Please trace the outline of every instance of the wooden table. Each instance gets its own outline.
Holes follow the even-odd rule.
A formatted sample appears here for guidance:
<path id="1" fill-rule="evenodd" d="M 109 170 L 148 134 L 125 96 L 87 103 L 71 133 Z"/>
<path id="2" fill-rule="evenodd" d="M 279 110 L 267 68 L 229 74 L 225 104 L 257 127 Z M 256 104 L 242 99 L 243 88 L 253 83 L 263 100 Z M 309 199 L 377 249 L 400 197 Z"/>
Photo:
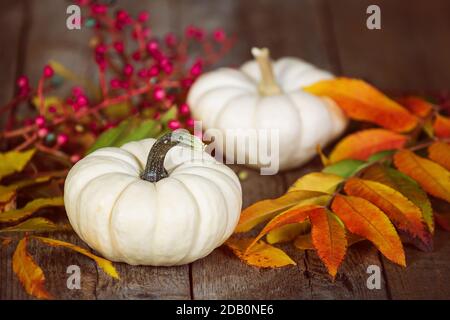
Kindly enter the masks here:
<path id="1" fill-rule="evenodd" d="M 191 22 L 207 28 L 224 27 L 226 31 L 236 33 L 240 41 L 222 65 L 237 65 L 250 57 L 249 50 L 252 45 L 269 46 L 275 58 L 286 55 L 298 56 L 335 73 L 367 80 L 389 93 L 426 92 L 450 88 L 450 0 L 409 1 L 391 0 L 281 0 L 226 1 L 198 0 L 153 0 L 149 1 L 119 1 L 120 5 L 135 13 L 145 8 L 151 11 L 153 33 L 162 34 L 168 31 L 180 32 Z M 219 248 L 206 258 L 189 265 L 171 268 L 133 267 L 123 264 L 116 264 L 122 280 L 116 281 L 105 275 L 90 259 L 61 248 L 52 248 L 32 242 L 28 248 L 45 272 L 49 291 L 60 299 L 256 299 L 450 299 L 450 235 L 438 230 L 435 239 L 435 250 L 431 253 L 424 253 L 412 248 L 406 248 L 408 268 L 402 269 L 385 260 L 369 243 L 361 243 L 351 248 L 335 281 L 331 281 L 316 253 L 299 251 L 288 245 L 287 252 L 298 262 L 297 266 L 268 270 L 262 270 L 245 265 L 224 248 Z M 68 31 L 65 26 L 67 2 L 50 0 L 29 1 L 21 0 L 5 0 L 0 4 L 0 105 L 12 96 L 15 76 L 26 72 L 35 81 L 48 59 L 56 59 L 85 76 L 92 76 L 95 72 L 90 63 L 91 57 L 86 47 L 90 31 Z M 258 200 L 281 195 L 294 180 L 304 173 L 313 170 L 319 165 L 316 159 L 309 166 L 273 176 L 260 176 L 257 172 L 249 171 L 249 177 L 242 182 L 245 207 Z M 12 271 L 11 258 L 15 245 L 0 248 L 0 299 L 29 299 Z M 366 26 L 366 9 L 369 4 L 378 4 L 381 8 L 382 30 L 368 30 Z M 66 268 L 73 264 L 80 266 L 82 271 L 81 290 L 66 290 Z M 382 268 L 382 286 L 380 290 L 370 290 L 366 288 L 367 266 L 374 264 Z M 73 234 L 58 234 L 57 238 L 84 246 L 79 238 Z"/>

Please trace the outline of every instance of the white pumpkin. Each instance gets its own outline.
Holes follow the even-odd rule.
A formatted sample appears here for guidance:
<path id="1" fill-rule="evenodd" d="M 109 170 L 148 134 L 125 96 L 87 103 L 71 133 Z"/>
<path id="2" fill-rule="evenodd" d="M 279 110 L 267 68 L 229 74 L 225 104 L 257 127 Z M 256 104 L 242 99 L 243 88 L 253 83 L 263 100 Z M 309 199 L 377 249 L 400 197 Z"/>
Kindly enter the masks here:
<path id="1" fill-rule="evenodd" d="M 342 133 L 347 126 L 347 119 L 341 110 L 331 99 L 317 97 L 301 90 L 302 87 L 310 85 L 318 81 L 332 78 L 333 75 L 299 59 L 287 57 L 271 63 L 268 50 L 253 48 L 252 53 L 256 59 L 244 64 L 239 70 L 227 68 L 222 68 L 202 75 L 193 85 L 188 95 L 188 103 L 191 108 L 194 119 L 202 121 L 203 129 L 218 129 L 223 135 L 235 140 L 241 132 L 232 133 L 229 129 L 272 129 L 279 130 L 279 164 L 280 170 L 294 168 L 310 160 L 316 153 L 316 148 L 319 143 L 323 147 Z M 249 153 L 253 150 L 247 147 L 235 149 L 235 159 L 240 156 L 249 159 L 256 156 Z M 216 144 L 217 151 L 223 154 L 227 153 L 224 145 Z M 266 166 L 259 160 L 253 167 L 260 168 Z"/>
<path id="2" fill-rule="evenodd" d="M 165 136 L 158 140 L 150 139 L 128 143 L 119 148 L 108 147 L 95 151 L 75 164 L 68 174 L 65 184 L 64 199 L 66 210 L 71 224 L 76 233 L 92 248 L 111 260 L 136 265 L 146 265 L 165 266 L 186 264 L 203 257 L 222 244 L 232 233 L 238 222 L 242 201 L 242 195 L 240 183 L 234 172 L 226 166 L 218 162 L 202 149 L 193 150 L 186 141 L 190 135 L 173 133 Z M 197 139 L 195 145 L 201 142 Z"/>

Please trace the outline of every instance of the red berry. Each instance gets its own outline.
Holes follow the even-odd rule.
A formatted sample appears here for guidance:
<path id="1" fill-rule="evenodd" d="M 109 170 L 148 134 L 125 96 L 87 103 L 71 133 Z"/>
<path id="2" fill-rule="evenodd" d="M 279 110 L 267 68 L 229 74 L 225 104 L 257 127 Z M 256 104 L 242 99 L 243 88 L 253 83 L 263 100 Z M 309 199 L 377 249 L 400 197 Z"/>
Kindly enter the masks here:
<path id="1" fill-rule="evenodd" d="M 43 127 L 45 125 L 45 121 L 46 122 L 44 117 L 42 116 L 38 116 L 34 119 L 36 120 L 34 121 L 37 126 L 39 127 Z"/>
<path id="2" fill-rule="evenodd" d="M 52 67 L 49 65 L 47 65 L 44 67 L 43 74 L 45 78 L 50 78 L 54 75 L 54 71 Z"/>
<path id="3" fill-rule="evenodd" d="M 180 128 L 181 126 L 180 122 L 177 120 L 170 120 L 168 123 L 168 125 L 169 129 L 174 130 L 176 130 Z"/>
<path id="4" fill-rule="evenodd" d="M 130 64 L 126 64 L 124 67 L 123 72 L 125 76 L 131 76 L 134 70 L 133 66 Z"/>
<path id="5" fill-rule="evenodd" d="M 27 77 L 25 76 L 20 76 L 17 81 L 17 84 L 19 88 L 27 88 L 29 84 L 29 81 Z"/>
<path id="6" fill-rule="evenodd" d="M 122 41 L 118 41 L 114 42 L 113 46 L 117 53 L 123 53 L 124 51 L 124 45 Z"/>
<path id="7" fill-rule="evenodd" d="M 190 113 L 190 109 L 188 104 L 184 103 L 180 105 L 179 110 L 181 115 L 186 115 Z"/>
<path id="8" fill-rule="evenodd" d="M 57 136 L 57 144 L 59 145 L 63 145 L 67 143 L 69 138 L 68 137 L 66 134 L 62 133 Z"/>
<path id="9" fill-rule="evenodd" d="M 148 21 L 150 14 L 149 16 L 149 12 L 145 11 L 141 11 L 143 12 L 139 13 L 138 18 L 139 22 L 145 23 L 144 22 Z"/>
<path id="10" fill-rule="evenodd" d="M 121 84 L 119 79 L 115 78 L 113 79 L 111 79 L 110 84 L 113 89 L 117 89 L 121 87 Z"/>
<path id="11" fill-rule="evenodd" d="M 38 137 L 43 138 L 48 134 L 48 129 L 46 128 L 40 128 L 37 133 L 38 135 Z"/>
<path id="12" fill-rule="evenodd" d="M 153 95 L 154 99 L 158 101 L 160 101 L 164 99 L 166 95 L 166 94 L 163 88 L 157 87 L 154 90 Z"/>
<path id="13" fill-rule="evenodd" d="M 213 33 L 213 37 L 215 41 L 220 42 L 224 41 L 226 39 L 226 35 L 223 29 L 216 29 Z"/>
<path id="14" fill-rule="evenodd" d="M 72 163 L 76 163 L 77 162 L 81 159 L 80 155 L 76 154 L 73 154 L 70 158 L 70 160 Z"/>

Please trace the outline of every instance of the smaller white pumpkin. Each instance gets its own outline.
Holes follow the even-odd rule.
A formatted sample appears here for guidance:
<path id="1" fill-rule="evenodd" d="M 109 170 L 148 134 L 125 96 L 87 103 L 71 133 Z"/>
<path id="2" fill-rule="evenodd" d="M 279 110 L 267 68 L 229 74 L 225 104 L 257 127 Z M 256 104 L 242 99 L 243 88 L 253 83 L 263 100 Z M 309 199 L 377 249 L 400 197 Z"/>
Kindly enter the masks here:
<path id="1" fill-rule="evenodd" d="M 219 246 L 233 233 L 239 218 L 242 202 L 241 186 L 237 177 L 231 169 L 217 161 L 198 146 L 204 146 L 198 139 L 184 133 L 169 133 L 158 140 L 150 139 L 128 143 L 119 148 L 108 147 L 97 150 L 81 160 L 71 169 L 65 182 L 64 199 L 67 214 L 74 230 L 89 246 L 111 260 L 136 265 L 168 266 L 186 264 L 203 257 Z"/>
<path id="2" fill-rule="evenodd" d="M 204 74 L 194 83 L 188 95 L 188 101 L 195 119 L 202 121 L 203 129 L 217 129 L 229 141 L 237 141 L 245 130 L 254 131 L 253 129 L 276 130 L 279 134 L 279 170 L 290 169 L 304 164 L 316 154 L 316 148 L 319 143 L 323 147 L 343 133 L 347 124 L 347 119 L 341 110 L 331 99 L 318 97 L 303 91 L 302 88 L 318 81 L 333 78 L 331 73 L 321 70 L 297 58 L 286 57 L 272 63 L 267 49 L 252 48 L 255 60 L 247 62 L 239 69 L 223 68 Z M 220 143 L 215 145 L 219 154 L 225 154 L 229 160 L 246 159 L 251 167 L 261 168 L 267 165 L 259 160 L 259 145 L 255 148 L 243 147 L 234 149 L 234 155 L 226 155 L 229 146 Z M 249 163 L 248 159 L 258 159 L 256 164 Z M 264 150 L 271 150 L 270 144 L 264 146 Z"/>

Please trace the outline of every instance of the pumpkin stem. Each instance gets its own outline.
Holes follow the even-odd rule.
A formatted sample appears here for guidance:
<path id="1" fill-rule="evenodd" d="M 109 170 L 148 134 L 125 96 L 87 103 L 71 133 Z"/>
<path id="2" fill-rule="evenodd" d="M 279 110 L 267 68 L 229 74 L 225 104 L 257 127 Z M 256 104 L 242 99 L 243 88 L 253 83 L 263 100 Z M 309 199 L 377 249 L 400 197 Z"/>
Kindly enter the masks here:
<path id="1" fill-rule="evenodd" d="M 270 51 L 266 48 L 252 48 L 251 52 L 258 64 L 260 69 L 261 75 L 261 80 L 259 84 L 259 90 L 260 94 L 267 96 L 279 94 L 282 92 L 276 81 L 273 73 L 272 64 L 270 60 Z"/>
<path id="2" fill-rule="evenodd" d="M 204 144 L 200 140 L 200 139 L 190 134 L 183 130 L 179 130 L 167 133 L 159 138 L 153 145 L 148 156 L 146 166 L 140 177 L 144 180 L 151 182 L 156 182 L 164 178 L 168 177 L 168 173 L 164 167 L 164 161 L 167 154 L 170 149 L 178 145 L 188 146 L 194 150 L 204 150 Z"/>

